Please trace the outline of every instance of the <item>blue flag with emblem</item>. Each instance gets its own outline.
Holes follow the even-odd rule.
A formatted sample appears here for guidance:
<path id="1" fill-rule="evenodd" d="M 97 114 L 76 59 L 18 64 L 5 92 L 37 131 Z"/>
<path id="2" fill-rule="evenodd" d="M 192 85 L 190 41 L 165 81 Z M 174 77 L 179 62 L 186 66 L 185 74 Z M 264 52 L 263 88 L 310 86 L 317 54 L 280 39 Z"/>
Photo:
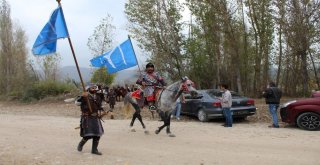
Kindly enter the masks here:
<path id="1" fill-rule="evenodd" d="M 101 67 L 105 66 L 110 74 L 113 73 L 132 67 L 137 65 L 137 62 L 133 47 L 132 48 L 131 40 L 129 39 L 124 42 L 108 52 L 104 54 L 94 58 L 90 60 L 92 66 L 97 67 Z"/>
<path id="2" fill-rule="evenodd" d="M 58 8 L 54 10 L 51 16 L 49 21 L 47 23 L 43 28 L 37 38 L 33 46 L 32 51 L 34 55 L 44 55 L 54 53 L 56 52 L 57 39 L 69 37 L 68 32 L 63 13 L 61 6 L 58 7 Z"/>

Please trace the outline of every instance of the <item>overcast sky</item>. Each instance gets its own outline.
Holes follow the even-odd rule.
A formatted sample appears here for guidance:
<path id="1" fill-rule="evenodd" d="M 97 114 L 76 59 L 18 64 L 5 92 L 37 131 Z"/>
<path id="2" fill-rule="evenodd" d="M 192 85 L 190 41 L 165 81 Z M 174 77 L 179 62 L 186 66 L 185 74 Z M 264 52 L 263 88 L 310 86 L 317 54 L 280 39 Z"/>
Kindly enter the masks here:
<path id="1" fill-rule="evenodd" d="M 88 38 L 92 35 L 94 28 L 99 25 L 101 19 L 107 16 L 108 12 L 113 18 L 113 25 L 115 25 L 117 29 L 115 38 L 116 44 L 126 40 L 128 35 L 126 28 L 127 20 L 124 13 L 124 5 L 127 0 L 61 0 L 67 25 L 72 42 L 77 58 L 80 67 L 90 67 L 90 64 L 89 60 L 94 56 L 91 55 L 87 45 Z M 52 12 L 58 5 L 55 0 L 7 0 L 11 7 L 11 16 L 14 21 L 19 23 L 25 30 L 28 37 L 28 41 L 27 45 L 29 50 L 29 56 L 32 57 L 31 48 L 40 31 L 47 22 Z M 62 56 L 61 66 L 73 66 L 75 65 L 70 48 L 69 44 L 67 39 L 60 39 L 58 42 L 57 50 Z M 140 51 L 136 52 L 139 62 L 142 63 L 146 58 Z M 136 42 L 133 40 L 134 46 Z M 138 49 L 135 45 L 134 49 Z"/>

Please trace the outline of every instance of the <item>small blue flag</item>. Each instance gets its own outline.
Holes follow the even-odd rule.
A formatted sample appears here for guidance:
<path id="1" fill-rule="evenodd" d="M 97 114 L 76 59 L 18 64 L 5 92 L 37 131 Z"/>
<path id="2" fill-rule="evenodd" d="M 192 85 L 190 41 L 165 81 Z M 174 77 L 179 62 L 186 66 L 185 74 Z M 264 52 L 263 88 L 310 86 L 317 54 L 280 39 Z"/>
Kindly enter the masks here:
<path id="1" fill-rule="evenodd" d="M 58 8 L 54 10 L 48 22 L 41 31 L 36 40 L 33 46 L 33 47 L 32 51 L 34 55 L 44 55 L 54 53 L 56 52 L 57 39 L 61 38 L 65 38 L 69 36 L 63 13 L 61 7 L 59 6 Z"/>
<path id="2" fill-rule="evenodd" d="M 124 42 L 116 47 L 112 50 L 104 54 L 94 58 L 90 60 L 92 66 L 97 67 L 101 67 L 106 66 L 109 74 L 114 73 L 134 66 L 137 65 L 136 57 L 130 39 L 129 39 Z"/>

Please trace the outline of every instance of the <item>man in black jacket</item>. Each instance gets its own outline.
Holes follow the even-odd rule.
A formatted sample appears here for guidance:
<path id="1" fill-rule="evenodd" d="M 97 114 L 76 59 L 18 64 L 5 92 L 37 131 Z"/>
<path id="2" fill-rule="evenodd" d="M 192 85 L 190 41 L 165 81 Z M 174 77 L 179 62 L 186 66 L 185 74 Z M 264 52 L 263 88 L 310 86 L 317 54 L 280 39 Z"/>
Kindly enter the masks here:
<path id="1" fill-rule="evenodd" d="M 267 88 L 263 93 L 263 97 L 265 97 L 266 104 L 270 105 L 269 106 L 269 111 L 271 114 L 273 122 L 274 123 L 270 126 L 268 127 L 275 128 L 279 128 L 278 122 L 277 111 L 278 106 L 279 108 L 280 99 L 282 95 L 282 94 L 281 90 L 277 87 L 276 86 L 274 82 L 270 82 Z"/>

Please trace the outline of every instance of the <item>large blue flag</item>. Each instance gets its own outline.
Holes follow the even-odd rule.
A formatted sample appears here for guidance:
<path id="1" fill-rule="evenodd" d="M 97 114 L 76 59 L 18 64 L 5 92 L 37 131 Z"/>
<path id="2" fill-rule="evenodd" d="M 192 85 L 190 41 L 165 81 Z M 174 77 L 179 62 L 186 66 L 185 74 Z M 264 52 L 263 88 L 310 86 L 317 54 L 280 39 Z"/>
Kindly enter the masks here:
<path id="1" fill-rule="evenodd" d="M 94 58 L 90 60 L 92 66 L 97 67 L 101 67 L 106 66 L 108 73 L 114 73 L 134 66 L 137 65 L 136 57 L 130 39 L 129 39 L 124 42 L 116 47 L 112 50 L 104 54 Z"/>
<path id="2" fill-rule="evenodd" d="M 65 22 L 63 13 L 61 7 L 59 6 L 58 8 L 54 10 L 48 22 L 41 31 L 36 40 L 33 46 L 33 47 L 32 51 L 34 55 L 44 55 L 57 52 L 56 51 L 57 39 L 61 38 L 65 38 L 69 36 L 68 33 L 67 27 Z"/>

